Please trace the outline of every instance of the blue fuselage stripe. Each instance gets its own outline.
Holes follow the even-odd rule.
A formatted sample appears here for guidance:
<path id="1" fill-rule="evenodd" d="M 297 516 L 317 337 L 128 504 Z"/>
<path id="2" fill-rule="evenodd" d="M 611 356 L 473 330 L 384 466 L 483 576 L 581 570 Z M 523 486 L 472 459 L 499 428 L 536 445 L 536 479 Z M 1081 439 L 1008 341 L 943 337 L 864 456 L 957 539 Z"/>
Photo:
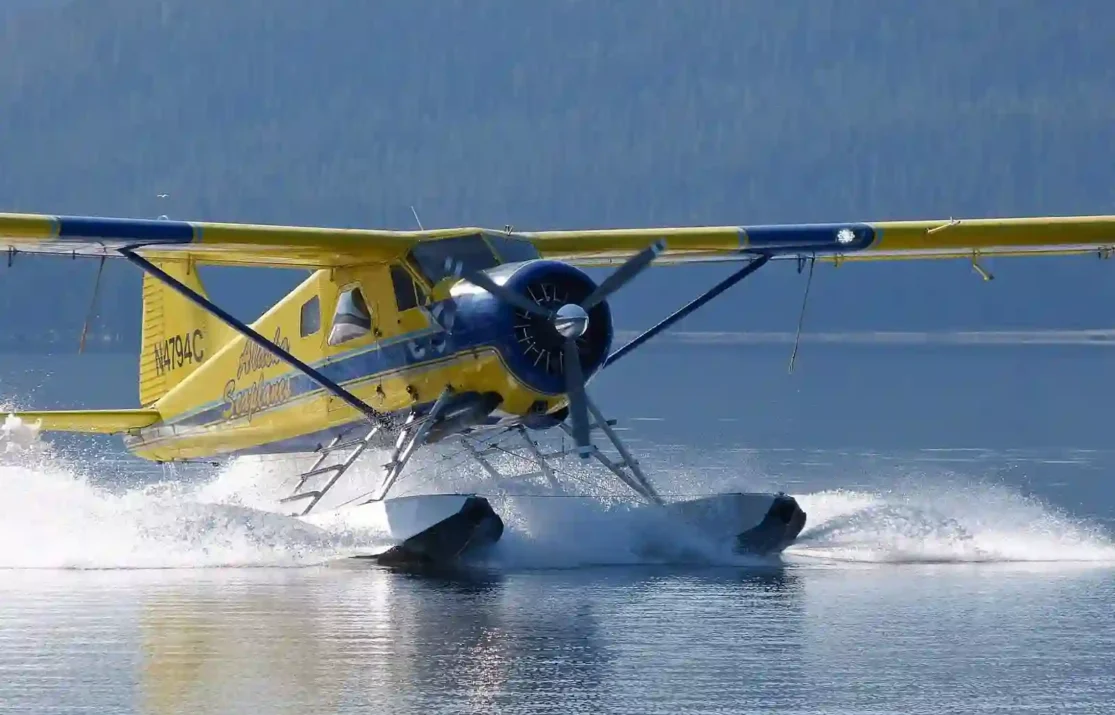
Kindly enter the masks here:
<path id="1" fill-rule="evenodd" d="M 503 354 L 506 348 L 501 343 L 500 336 L 490 329 L 474 331 L 447 337 L 444 332 L 426 329 L 374 346 L 365 346 L 346 354 L 312 365 L 325 377 L 343 386 L 347 384 L 385 377 L 392 373 L 429 363 L 440 362 L 462 353 L 484 348 L 492 348 Z M 206 425 L 223 420 L 229 405 L 226 394 L 218 401 L 209 403 L 198 410 L 168 421 L 168 424 L 179 426 Z M 290 398 L 271 409 L 277 409 L 323 390 L 312 378 L 291 369 L 264 384 L 285 380 L 290 380 Z M 235 380 L 236 375 L 230 375 L 228 384 L 238 391 L 257 384 L 259 377 Z"/>

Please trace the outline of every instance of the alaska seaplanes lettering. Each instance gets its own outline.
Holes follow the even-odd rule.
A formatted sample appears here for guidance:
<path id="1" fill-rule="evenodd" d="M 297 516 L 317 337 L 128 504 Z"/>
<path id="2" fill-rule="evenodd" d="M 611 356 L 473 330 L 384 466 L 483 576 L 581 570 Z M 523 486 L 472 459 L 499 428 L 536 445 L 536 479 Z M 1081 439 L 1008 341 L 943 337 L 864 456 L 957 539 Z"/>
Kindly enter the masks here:
<path id="1" fill-rule="evenodd" d="M 227 420 L 246 418 L 250 422 L 255 413 L 274 407 L 290 399 L 292 394 L 291 377 L 287 375 L 265 382 L 263 371 L 283 362 L 279 358 L 269 351 L 249 341 L 245 345 L 240 356 L 236 377 L 226 383 L 223 394 L 224 408 L 222 416 Z M 281 335 L 281 329 L 277 329 L 273 341 L 278 346 L 289 353 L 290 349 L 289 339 Z"/>

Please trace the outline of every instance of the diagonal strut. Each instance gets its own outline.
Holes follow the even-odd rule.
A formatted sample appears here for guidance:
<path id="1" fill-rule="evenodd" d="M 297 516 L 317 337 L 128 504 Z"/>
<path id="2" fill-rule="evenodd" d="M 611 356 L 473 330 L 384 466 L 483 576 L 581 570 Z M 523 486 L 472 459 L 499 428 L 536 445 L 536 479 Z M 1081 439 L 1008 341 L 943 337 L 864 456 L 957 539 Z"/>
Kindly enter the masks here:
<path id="1" fill-rule="evenodd" d="M 756 271 L 768 262 L 772 256 L 768 254 L 762 254 L 757 257 L 700 296 L 676 311 L 656 325 L 641 334 L 608 356 L 604 362 L 602 368 L 606 368 L 647 341 L 698 309 L 721 293 Z"/>

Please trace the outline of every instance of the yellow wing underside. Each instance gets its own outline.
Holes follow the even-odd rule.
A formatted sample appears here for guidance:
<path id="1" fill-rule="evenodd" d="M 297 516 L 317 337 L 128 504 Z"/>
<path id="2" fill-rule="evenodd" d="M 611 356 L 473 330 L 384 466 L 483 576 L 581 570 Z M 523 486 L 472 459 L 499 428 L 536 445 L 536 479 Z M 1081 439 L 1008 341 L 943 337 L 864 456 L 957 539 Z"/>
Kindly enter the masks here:
<path id="1" fill-rule="evenodd" d="M 0 249 L 14 253 L 113 256 L 129 249 L 157 262 L 191 259 L 204 264 L 304 268 L 309 269 L 400 261 L 419 242 L 472 234 L 503 235 L 531 241 L 544 257 L 586 266 L 611 264 L 625 259 L 661 238 L 667 245 L 655 264 L 746 260 L 765 253 L 776 259 L 815 256 L 820 260 L 847 261 L 971 258 L 988 255 L 1068 255 L 1090 253 L 1108 254 L 1115 246 L 1115 216 L 1097 216 L 868 222 L 522 232 L 510 233 L 470 227 L 408 232 L 374 230 L 0 213 Z"/>
<path id="2" fill-rule="evenodd" d="M 152 409 L 121 409 L 119 410 L 74 410 L 17 412 L 9 415 L 39 429 L 50 431 L 72 432 L 90 434 L 116 434 L 149 426 L 161 420 L 160 413 Z"/>

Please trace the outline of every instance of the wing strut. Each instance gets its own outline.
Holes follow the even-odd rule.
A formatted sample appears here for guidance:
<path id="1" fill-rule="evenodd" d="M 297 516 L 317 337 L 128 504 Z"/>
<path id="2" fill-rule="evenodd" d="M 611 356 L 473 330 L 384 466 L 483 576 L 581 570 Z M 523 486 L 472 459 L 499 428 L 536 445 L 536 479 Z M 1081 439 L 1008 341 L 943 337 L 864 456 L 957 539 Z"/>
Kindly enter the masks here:
<path id="1" fill-rule="evenodd" d="M 721 293 L 758 270 L 770 260 L 770 254 L 762 254 L 720 282 L 700 296 L 676 311 L 656 325 L 641 334 L 608 356 L 602 367 L 607 367 L 645 342 L 660 333 L 698 309 Z"/>
<path id="2" fill-rule="evenodd" d="M 384 428 L 391 429 L 390 421 L 382 414 L 310 366 L 269 340 L 204 297 L 171 276 L 146 259 L 133 252 L 132 248 L 124 248 L 119 251 L 123 257 L 169 287 L 175 290 L 192 302 L 224 322 L 234 330 L 304 374 L 370 419 L 374 424 Z"/>

